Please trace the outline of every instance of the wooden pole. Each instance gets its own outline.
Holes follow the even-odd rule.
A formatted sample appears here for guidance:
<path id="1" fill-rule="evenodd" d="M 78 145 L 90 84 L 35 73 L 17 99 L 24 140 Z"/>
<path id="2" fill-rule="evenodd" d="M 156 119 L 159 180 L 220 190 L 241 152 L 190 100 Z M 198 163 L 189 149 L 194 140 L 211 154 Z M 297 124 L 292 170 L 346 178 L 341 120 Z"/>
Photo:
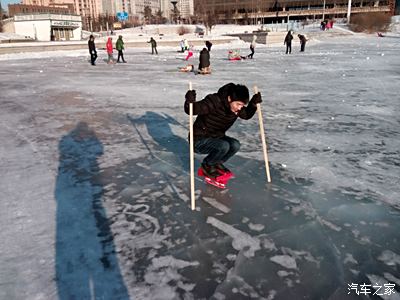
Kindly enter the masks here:
<path id="1" fill-rule="evenodd" d="M 189 114 L 190 134 L 190 174 L 191 194 L 191 209 L 195 211 L 195 198 L 194 171 L 194 149 L 193 128 L 193 103 L 189 103 Z M 192 90 L 192 83 L 193 82 L 189 81 L 189 90 Z"/>
<path id="2" fill-rule="evenodd" d="M 352 0 L 348 0 L 348 4 L 347 17 L 347 22 L 348 26 L 350 24 L 351 10 Z"/>
<path id="3" fill-rule="evenodd" d="M 259 120 L 260 132 L 263 149 L 265 164 L 266 171 L 268 182 L 272 182 L 271 181 L 268 158 L 266 141 L 265 138 L 264 128 L 262 115 L 260 103 L 257 104 L 257 109 Z M 254 86 L 254 93 L 257 94 L 258 92 L 258 87 L 256 86 Z"/>

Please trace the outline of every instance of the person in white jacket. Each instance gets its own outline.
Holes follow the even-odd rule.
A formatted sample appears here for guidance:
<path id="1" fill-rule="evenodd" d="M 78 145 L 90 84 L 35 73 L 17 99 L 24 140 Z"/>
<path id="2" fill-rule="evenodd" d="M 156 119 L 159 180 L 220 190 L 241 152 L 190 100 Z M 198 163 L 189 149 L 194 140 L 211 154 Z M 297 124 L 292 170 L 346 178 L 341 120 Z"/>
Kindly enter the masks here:
<path id="1" fill-rule="evenodd" d="M 250 48 L 251 52 L 248 56 L 248 58 L 252 59 L 255 52 L 256 43 L 257 37 L 256 35 L 253 35 L 253 39 L 250 45 Z"/>

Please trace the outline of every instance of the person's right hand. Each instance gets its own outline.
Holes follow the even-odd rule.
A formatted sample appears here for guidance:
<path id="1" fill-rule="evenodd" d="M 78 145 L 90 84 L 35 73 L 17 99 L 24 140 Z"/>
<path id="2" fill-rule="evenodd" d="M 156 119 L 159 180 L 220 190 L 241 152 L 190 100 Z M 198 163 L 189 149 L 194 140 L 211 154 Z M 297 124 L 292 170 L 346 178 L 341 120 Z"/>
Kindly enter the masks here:
<path id="1" fill-rule="evenodd" d="M 185 97 L 186 101 L 190 102 L 188 103 L 192 103 L 196 102 L 196 91 L 194 90 L 190 90 L 186 93 Z"/>
<path id="2" fill-rule="evenodd" d="M 262 102 L 262 98 L 260 92 L 259 92 L 255 94 L 254 94 L 251 100 L 252 103 L 256 105 L 261 103 Z"/>

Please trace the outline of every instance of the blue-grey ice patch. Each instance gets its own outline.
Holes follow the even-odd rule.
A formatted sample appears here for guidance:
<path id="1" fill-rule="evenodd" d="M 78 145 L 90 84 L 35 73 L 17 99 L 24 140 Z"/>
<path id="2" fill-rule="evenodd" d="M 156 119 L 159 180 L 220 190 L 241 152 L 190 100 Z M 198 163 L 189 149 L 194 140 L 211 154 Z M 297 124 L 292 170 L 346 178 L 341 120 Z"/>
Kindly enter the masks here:
<path id="1" fill-rule="evenodd" d="M 260 239 L 253 237 L 246 233 L 236 229 L 232 226 L 220 221 L 213 217 L 208 217 L 207 222 L 230 236 L 233 239 L 232 244 L 233 248 L 239 251 L 244 249 L 244 255 L 247 257 L 252 257 L 256 251 L 261 249 L 260 244 Z"/>
<path id="2" fill-rule="evenodd" d="M 284 267 L 288 269 L 297 269 L 297 267 L 296 260 L 292 257 L 288 255 L 277 255 L 270 258 L 271 261 Z"/>
<path id="3" fill-rule="evenodd" d="M 209 197 L 202 197 L 203 200 L 215 208 L 225 213 L 229 213 L 231 209 L 221 203 L 217 201 L 213 198 Z"/>
<path id="4" fill-rule="evenodd" d="M 248 225 L 251 230 L 256 231 L 262 231 L 265 227 L 265 226 L 261 224 L 257 224 L 249 223 Z"/>
<path id="5" fill-rule="evenodd" d="M 345 258 L 343 262 L 345 264 L 349 263 L 354 264 L 358 264 L 358 261 L 355 259 L 354 258 L 352 254 L 348 253 L 346 253 L 345 256 Z"/>
<path id="6" fill-rule="evenodd" d="M 331 187 L 335 188 L 337 186 L 337 182 L 336 175 L 329 169 L 325 167 L 319 166 L 315 167 L 313 167 L 310 171 L 310 177 L 314 182 L 317 186 L 324 185 L 324 187 L 329 189 Z"/>
<path id="7" fill-rule="evenodd" d="M 188 292 L 192 290 L 196 285 L 184 283 L 182 277 L 178 272 L 178 270 L 188 267 L 200 265 L 197 261 L 191 262 L 177 259 L 171 256 L 164 256 L 162 257 L 157 257 L 152 259 L 152 264 L 146 269 L 146 273 L 144 277 L 146 283 L 150 285 L 151 292 L 150 290 L 147 299 L 175 299 L 179 297 L 175 289 L 180 288 Z M 177 286 L 171 287 L 170 283 L 175 282 Z"/>
<path id="8" fill-rule="evenodd" d="M 378 260 L 382 261 L 383 262 L 387 265 L 389 266 L 393 266 L 400 265 L 400 256 L 397 254 L 389 250 L 384 250 L 378 258 Z"/>

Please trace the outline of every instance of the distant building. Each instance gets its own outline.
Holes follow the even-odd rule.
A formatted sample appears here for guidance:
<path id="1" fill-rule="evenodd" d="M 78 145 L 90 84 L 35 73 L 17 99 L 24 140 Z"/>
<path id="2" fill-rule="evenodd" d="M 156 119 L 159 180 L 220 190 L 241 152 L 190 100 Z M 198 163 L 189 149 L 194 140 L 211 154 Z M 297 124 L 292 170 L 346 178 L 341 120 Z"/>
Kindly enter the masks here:
<path id="1" fill-rule="evenodd" d="M 179 13 L 179 17 L 186 19 L 190 17 L 188 16 L 194 15 L 194 0 L 176 0 L 177 2 L 176 7 Z M 173 5 L 172 5 L 170 0 L 160 0 L 161 9 L 163 17 L 164 17 L 171 20 L 173 16 Z"/>
<path id="2" fill-rule="evenodd" d="M 170 0 L 160 0 L 160 8 L 162 12 L 162 16 L 168 19 L 169 21 L 171 18 L 171 17 L 173 9 L 173 5 L 172 5 Z"/>
<path id="3" fill-rule="evenodd" d="M 74 6 L 71 4 L 65 4 L 61 6 L 54 6 L 56 5 L 48 6 L 35 5 L 15 4 L 9 4 L 8 6 L 9 16 L 12 17 L 18 14 L 30 14 L 41 13 L 62 14 L 74 14 Z"/>
<path id="4" fill-rule="evenodd" d="M 177 7 L 179 11 L 180 15 L 181 18 L 185 18 L 186 19 L 193 15 L 194 13 L 194 1 L 192 0 L 179 0 L 177 4 Z"/>
<path id="5" fill-rule="evenodd" d="M 99 0 L 22 0 L 22 4 L 31 5 L 49 6 L 56 5 L 73 5 L 75 13 L 84 17 L 89 17 L 93 19 L 97 17 L 99 13 Z"/>
<path id="6" fill-rule="evenodd" d="M 144 9 L 146 6 L 150 7 L 152 14 L 155 15 L 161 9 L 161 5 L 160 0 L 135 0 L 131 2 L 132 15 L 138 16 L 140 19 L 144 18 Z"/>
<path id="7" fill-rule="evenodd" d="M 267 0 L 263 1 L 245 0 L 228 1 L 218 0 L 194 0 L 195 12 L 200 16 L 213 15 L 217 18 L 219 22 L 236 23 L 251 23 L 255 24 L 260 23 L 280 22 L 285 21 L 289 18 L 292 20 L 342 18 L 347 16 L 348 1 L 338 0 L 307 0 L 303 1 L 293 0 Z M 351 11 L 352 15 L 360 13 L 383 12 L 394 13 L 395 0 L 352 0 L 352 6 Z"/>
<path id="8" fill-rule="evenodd" d="M 28 36 L 38 41 L 49 41 L 53 40 L 58 41 L 81 40 L 82 24 L 82 16 L 74 15 L 52 14 L 48 13 L 34 14 L 17 15 L 4 21 L 3 28 L 3 32 L 15 33 L 24 36 Z"/>

